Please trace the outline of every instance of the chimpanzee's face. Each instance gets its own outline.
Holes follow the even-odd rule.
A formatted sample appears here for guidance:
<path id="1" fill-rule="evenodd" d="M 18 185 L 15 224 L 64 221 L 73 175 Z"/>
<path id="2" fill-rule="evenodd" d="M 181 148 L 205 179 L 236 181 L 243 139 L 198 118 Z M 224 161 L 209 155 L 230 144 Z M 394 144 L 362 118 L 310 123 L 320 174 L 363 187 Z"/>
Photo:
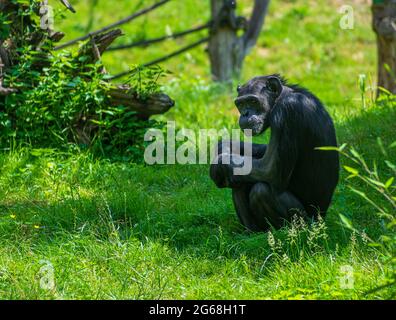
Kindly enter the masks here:
<path id="1" fill-rule="evenodd" d="M 235 103 L 240 113 L 239 126 L 240 124 L 241 129 L 251 129 L 254 136 L 257 135 L 265 131 L 269 126 L 269 115 L 277 99 L 281 93 L 283 88 L 281 80 L 276 76 L 264 76 L 262 77 L 255 77 L 245 84 L 241 86 L 238 86 L 238 96 L 235 101 Z"/>

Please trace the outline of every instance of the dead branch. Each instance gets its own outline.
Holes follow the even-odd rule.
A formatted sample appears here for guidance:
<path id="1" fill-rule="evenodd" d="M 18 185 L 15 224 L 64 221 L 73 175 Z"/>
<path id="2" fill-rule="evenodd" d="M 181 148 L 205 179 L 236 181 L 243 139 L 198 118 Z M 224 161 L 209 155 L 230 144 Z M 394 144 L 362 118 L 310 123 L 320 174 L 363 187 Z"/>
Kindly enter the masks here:
<path id="1" fill-rule="evenodd" d="M 6 96 L 10 94 L 18 92 L 17 91 L 17 89 L 11 88 L 5 88 L 0 85 L 0 96 Z"/>
<path id="2" fill-rule="evenodd" d="M 92 61 L 97 61 L 97 58 L 101 56 L 106 49 L 112 44 L 114 40 L 123 35 L 121 29 L 116 29 L 105 33 L 92 36 L 90 41 L 83 45 L 79 52 L 78 56 L 87 56 L 91 57 Z M 96 47 L 96 49 L 94 48 L 93 43 Z"/>
<path id="3" fill-rule="evenodd" d="M 72 45 L 78 42 L 83 41 L 88 39 L 92 36 L 105 32 L 119 26 L 131 21 L 165 4 L 171 0 L 162 0 L 149 7 L 136 12 L 129 16 L 116 22 L 102 28 L 98 30 L 91 32 L 88 34 L 78 38 L 72 40 L 56 47 L 55 46 L 55 50 L 63 49 L 64 48 Z"/>
<path id="4" fill-rule="evenodd" d="M 210 27 L 210 23 L 207 23 L 202 25 L 180 32 L 174 33 L 170 35 L 166 35 L 161 37 L 150 39 L 138 41 L 124 45 L 122 45 L 111 47 L 106 51 L 109 51 L 120 50 L 133 48 L 136 47 L 144 47 L 170 39 L 177 39 L 193 33 L 198 32 L 202 30 L 204 30 Z"/>
<path id="5" fill-rule="evenodd" d="M 149 62 L 144 64 L 145 67 L 151 66 L 167 60 L 171 58 L 181 54 L 192 49 L 193 48 L 198 46 L 209 41 L 209 37 L 207 37 L 199 40 L 193 43 L 181 48 L 180 49 L 162 57 Z M 131 73 L 131 71 L 125 71 L 115 75 L 110 78 L 112 80 L 120 78 L 127 75 Z"/>
<path id="6" fill-rule="evenodd" d="M 255 2 L 252 14 L 248 24 L 247 32 L 243 35 L 244 40 L 245 54 L 249 52 L 255 45 L 258 39 L 261 30 L 264 23 L 265 17 L 267 13 L 268 7 L 270 0 L 255 0 Z"/>
<path id="7" fill-rule="evenodd" d="M 69 10 L 73 13 L 76 13 L 76 11 L 70 3 L 66 0 L 60 0 L 63 5 Z"/>

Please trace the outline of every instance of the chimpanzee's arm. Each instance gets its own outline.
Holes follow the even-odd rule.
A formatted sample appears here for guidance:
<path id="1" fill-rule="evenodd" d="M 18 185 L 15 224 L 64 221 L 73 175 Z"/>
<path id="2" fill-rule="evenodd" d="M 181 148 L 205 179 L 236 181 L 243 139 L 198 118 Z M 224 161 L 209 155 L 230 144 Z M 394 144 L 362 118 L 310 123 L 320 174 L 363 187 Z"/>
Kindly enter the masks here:
<path id="1" fill-rule="evenodd" d="M 241 164 L 240 157 L 234 156 L 234 162 L 231 156 L 231 164 L 220 165 L 220 167 L 225 166 L 220 170 L 213 170 L 225 175 L 225 179 L 219 179 L 226 182 L 222 187 L 229 187 L 233 188 L 247 183 L 252 184 L 259 182 L 265 182 L 278 192 L 286 191 L 298 158 L 299 144 L 303 136 L 305 118 L 300 115 L 307 115 L 307 111 L 303 112 L 306 107 L 315 108 L 309 105 L 313 103 L 302 95 L 298 94 L 288 94 L 286 98 L 276 104 L 274 112 L 271 115 L 271 136 L 269 144 L 266 149 L 263 157 L 259 158 L 252 158 L 244 157 L 243 161 L 251 161 L 253 168 L 244 175 L 235 174 L 236 168 L 247 167 L 246 162 Z M 220 158 L 219 163 L 223 163 Z"/>
<path id="2" fill-rule="evenodd" d="M 231 165 L 232 161 L 235 163 L 236 158 L 243 159 L 243 161 L 237 163 L 240 165 L 245 161 L 250 163 L 255 159 L 259 159 L 263 158 L 269 145 L 261 144 L 247 144 L 247 142 L 233 141 L 226 140 L 218 142 L 216 153 L 216 157 L 210 168 L 210 176 L 219 188 L 231 187 L 235 188 L 237 183 L 233 183 L 234 179 L 233 165 Z"/>
<path id="3" fill-rule="evenodd" d="M 250 173 L 246 175 L 233 175 L 231 181 L 238 183 L 250 183 L 265 182 L 269 184 L 278 191 L 285 191 L 287 187 L 297 160 L 297 155 L 298 151 L 296 142 L 294 138 L 289 139 L 286 132 L 282 132 L 281 137 L 275 132 L 272 132 L 271 140 L 263 157 L 258 159 L 252 159 L 252 169 Z M 245 161 L 249 161 L 249 159 L 245 159 Z"/>
<path id="4" fill-rule="evenodd" d="M 217 150 L 217 155 L 219 155 L 226 151 L 231 154 L 231 153 L 238 154 L 242 156 L 246 155 L 245 154 L 245 149 L 250 149 L 251 151 L 251 156 L 254 158 L 262 158 L 264 155 L 267 149 L 268 145 L 264 144 L 249 143 L 244 141 L 223 140 L 218 143 Z M 234 144 L 238 144 L 237 145 L 238 150 L 234 150 L 236 149 L 234 145 Z"/>
<path id="5" fill-rule="evenodd" d="M 252 169 L 250 173 L 246 175 L 233 175 L 230 179 L 231 182 L 236 184 L 245 183 L 249 183 L 266 182 L 279 192 L 286 190 L 298 158 L 298 145 L 299 133 L 302 129 L 303 123 L 303 119 L 298 119 L 301 113 L 300 109 L 302 105 L 298 95 L 292 95 L 287 101 L 283 101 L 282 105 L 277 105 L 278 110 L 274 117 L 271 127 L 271 136 L 269 144 L 263 157 L 258 159 L 252 159 Z"/>

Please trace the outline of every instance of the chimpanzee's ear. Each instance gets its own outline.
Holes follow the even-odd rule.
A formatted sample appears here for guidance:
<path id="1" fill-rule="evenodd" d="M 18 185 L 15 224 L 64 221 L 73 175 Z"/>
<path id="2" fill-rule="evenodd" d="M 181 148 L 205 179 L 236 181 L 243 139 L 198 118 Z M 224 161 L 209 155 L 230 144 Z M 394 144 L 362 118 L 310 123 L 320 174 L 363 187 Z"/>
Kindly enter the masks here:
<path id="1" fill-rule="evenodd" d="M 266 85 L 269 90 L 277 95 L 278 97 L 281 93 L 283 88 L 282 85 L 281 80 L 277 77 L 274 76 L 272 77 L 267 78 L 267 82 Z"/>

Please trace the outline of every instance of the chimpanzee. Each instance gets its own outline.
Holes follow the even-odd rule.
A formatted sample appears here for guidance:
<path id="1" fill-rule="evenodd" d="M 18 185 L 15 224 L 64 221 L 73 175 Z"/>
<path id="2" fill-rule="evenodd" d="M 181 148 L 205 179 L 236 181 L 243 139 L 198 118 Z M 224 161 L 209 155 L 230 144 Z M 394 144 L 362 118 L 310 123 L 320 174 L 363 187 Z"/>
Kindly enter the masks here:
<path id="1" fill-rule="evenodd" d="M 306 89 L 289 83 L 279 75 L 273 75 L 256 77 L 237 89 L 238 93 L 235 103 L 240 113 L 239 122 L 241 129 L 251 129 L 253 135 L 262 134 L 267 128 L 272 129 L 269 145 L 252 144 L 252 169 L 248 175 L 235 175 L 233 169 L 241 165 L 232 160 L 238 156 L 231 154 L 231 161 L 224 161 L 224 142 L 219 143 L 217 151 L 217 161 L 212 164 L 210 170 L 211 178 L 219 188 L 231 188 L 234 205 L 238 216 L 242 224 L 251 231 L 266 231 L 271 227 L 280 228 L 296 214 L 306 219 L 315 219 L 320 215 L 324 216 L 330 204 L 339 176 L 339 159 L 337 151 L 321 150 L 317 147 L 337 146 L 336 136 L 333 121 L 318 98 Z M 243 162 L 247 160 L 244 150 L 244 142 L 238 142 Z"/>

